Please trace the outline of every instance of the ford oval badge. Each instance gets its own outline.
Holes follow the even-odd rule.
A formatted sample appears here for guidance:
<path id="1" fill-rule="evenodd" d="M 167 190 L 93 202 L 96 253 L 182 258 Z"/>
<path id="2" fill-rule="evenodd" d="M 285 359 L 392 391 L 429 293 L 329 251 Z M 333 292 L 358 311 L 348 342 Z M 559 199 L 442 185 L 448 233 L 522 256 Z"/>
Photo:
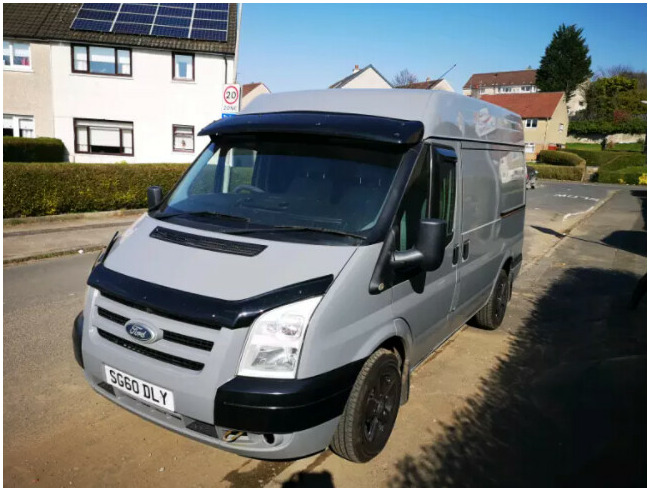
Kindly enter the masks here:
<path id="1" fill-rule="evenodd" d="M 152 328 L 146 325 L 141 322 L 135 321 L 130 321 L 125 324 L 126 331 L 130 336 L 136 339 L 141 342 L 146 343 L 150 343 L 154 342 L 158 340 L 156 331 Z"/>

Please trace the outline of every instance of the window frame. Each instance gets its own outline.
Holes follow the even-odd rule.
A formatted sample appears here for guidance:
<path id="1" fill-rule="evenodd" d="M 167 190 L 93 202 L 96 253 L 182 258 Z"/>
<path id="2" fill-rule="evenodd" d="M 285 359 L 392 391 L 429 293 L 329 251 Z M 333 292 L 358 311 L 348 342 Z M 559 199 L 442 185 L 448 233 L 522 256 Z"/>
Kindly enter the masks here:
<path id="1" fill-rule="evenodd" d="M 525 142 L 524 148 L 524 152 L 527 153 L 535 153 L 536 147 L 536 143 L 532 142 Z"/>
<path id="2" fill-rule="evenodd" d="M 6 113 L 3 113 L 3 118 L 12 118 L 12 133 L 11 137 L 36 138 L 35 123 L 35 117 L 31 115 L 22 115 Z M 21 136 L 20 131 L 21 133 L 20 122 L 22 120 L 28 120 L 32 122 L 33 128 L 31 129 L 32 133 L 32 136 Z M 18 133 L 16 136 L 16 130 Z M 3 129 L 4 131 L 4 124 Z"/>
<path id="3" fill-rule="evenodd" d="M 29 72 L 33 71 L 33 58 L 31 50 L 31 42 L 27 41 L 23 41 L 10 39 L 11 40 L 3 39 L 3 58 L 4 56 L 4 42 L 9 43 L 10 55 L 9 53 L 10 61 L 10 65 L 5 65 L 3 60 L 3 70 L 12 71 L 18 71 Z M 14 44 L 24 44 L 28 46 L 28 53 L 29 65 L 20 65 L 14 64 Z"/>
<path id="4" fill-rule="evenodd" d="M 116 156 L 135 156 L 135 129 L 132 121 L 103 120 L 101 119 L 77 118 L 73 118 L 74 148 L 75 154 L 103 155 Z M 131 133 L 131 153 L 94 152 L 90 150 L 90 133 L 88 133 L 88 151 L 83 151 L 79 150 L 77 131 L 79 121 L 85 121 L 107 123 L 132 124 Z M 120 137 L 120 148 L 124 148 L 123 141 L 123 134 L 124 128 L 115 128 L 119 129 Z M 81 124 L 82 127 L 87 127 L 89 126 Z"/>
<path id="5" fill-rule="evenodd" d="M 172 52 L 171 60 L 172 68 L 172 81 L 189 82 L 195 82 L 195 53 L 176 52 Z M 177 55 L 186 56 L 191 56 L 192 62 L 192 78 L 178 78 L 176 74 L 175 65 L 175 58 Z"/>
<path id="6" fill-rule="evenodd" d="M 527 128 L 534 129 L 538 127 L 538 119 L 540 118 L 526 118 L 525 121 L 525 128 Z"/>
<path id="7" fill-rule="evenodd" d="M 172 124 L 172 152 L 190 153 L 194 153 L 196 149 L 195 128 L 193 125 L 179 124 Z M 191 128 L 192 134 L 192 150 L 177 148 L 175 147 L 176 131 L 177 128 Z"/>
<path id="8" fill-rule="evenodd" d="M 71 44 L 71 72 L 77 74 L 114 77 L 127 78 L 133 78 L 133 55 L 131 47 L 118 47 L 93 44 Z M 90 71 L 90 47 L 113 49 L 114 53 L 114 59 L 115 73 L 99 73 Z M 127 51 L 129 54 L 129 62 L 130 74 L 120 74 L 118 68 L 118 51 Z M 86 52 L 86 56 L 87 70 L 80 70 L 76 69 L 74 52 L 76 47 L 85 48 Z"/>

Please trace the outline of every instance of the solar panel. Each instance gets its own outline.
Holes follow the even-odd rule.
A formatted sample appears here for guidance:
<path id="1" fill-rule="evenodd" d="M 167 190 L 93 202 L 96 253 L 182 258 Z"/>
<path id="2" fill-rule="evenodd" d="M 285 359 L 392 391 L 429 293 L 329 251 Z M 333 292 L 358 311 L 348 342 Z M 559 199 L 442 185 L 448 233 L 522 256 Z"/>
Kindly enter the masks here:
<path id="1" fill-rule="evenodd" d="M 72 30 L 83 30 L 121 34 L 144 35 L 223 42 L 227 40 L 229 4 L 205 3 L 192 4 L 186 3 L 145 4 L 141 3 L 123 4 L 93 3 L 86 3 L 81 6 L 71 26 Z"/>

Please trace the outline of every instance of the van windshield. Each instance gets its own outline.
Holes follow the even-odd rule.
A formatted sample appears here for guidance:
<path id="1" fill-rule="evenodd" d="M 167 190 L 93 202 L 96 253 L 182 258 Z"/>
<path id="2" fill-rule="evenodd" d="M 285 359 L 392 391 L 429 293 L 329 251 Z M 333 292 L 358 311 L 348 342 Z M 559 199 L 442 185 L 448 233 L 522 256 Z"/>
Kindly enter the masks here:
<path id="1" fill-rule="evenodd" d="M 355 243 L 366 238 L 378 220 L 397 169 L 406 150 L 403 146 L 319 136 L 263 134 L 220 138 L 209 144 L 164 203 L 152 215 L 156 219 L 182 220 L 184 224 L 201 228 L 217 226 L 219 231 L 282 240 Z"/>

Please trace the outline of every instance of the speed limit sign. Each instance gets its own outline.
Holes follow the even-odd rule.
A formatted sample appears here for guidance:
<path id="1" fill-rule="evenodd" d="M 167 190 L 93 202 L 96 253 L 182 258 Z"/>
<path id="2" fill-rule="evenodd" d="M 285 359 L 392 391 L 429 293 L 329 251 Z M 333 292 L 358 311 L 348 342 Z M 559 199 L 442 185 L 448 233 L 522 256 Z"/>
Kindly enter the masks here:
<path id="1" fill-rule="evenodd" d="M 238 113 L 240 105 L 240 84 L 230 84 L 225 86 L 223 95 L 222 113 Z"/>

